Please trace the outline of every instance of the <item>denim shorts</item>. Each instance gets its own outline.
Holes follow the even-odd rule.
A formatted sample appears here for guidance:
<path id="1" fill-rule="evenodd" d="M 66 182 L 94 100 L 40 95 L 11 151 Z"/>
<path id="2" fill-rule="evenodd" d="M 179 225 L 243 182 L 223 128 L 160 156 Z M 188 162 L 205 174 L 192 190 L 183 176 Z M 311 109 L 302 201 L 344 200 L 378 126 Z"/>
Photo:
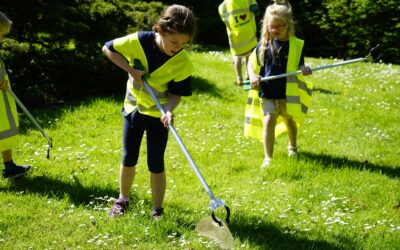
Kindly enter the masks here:
<path id="1" fill-rule="evenodd" d="M 147 148 L 147 158 L 148 170 L 153 173 L 160 173 L 164 172 L 164 156 L 168 138 L 168 130 L 163 124 L 159 118 L 154 117 L 142 114 L 137 110 L 136 110 L 131 113 L 127 114 L 123 108 L 122 113 L 124 117 L 123 132 L 123 142 L 122 165 L 126 167 L 132 167 L 136 166 L 139 158 L 140 147 L 144 133 L 146 130 Z"/>

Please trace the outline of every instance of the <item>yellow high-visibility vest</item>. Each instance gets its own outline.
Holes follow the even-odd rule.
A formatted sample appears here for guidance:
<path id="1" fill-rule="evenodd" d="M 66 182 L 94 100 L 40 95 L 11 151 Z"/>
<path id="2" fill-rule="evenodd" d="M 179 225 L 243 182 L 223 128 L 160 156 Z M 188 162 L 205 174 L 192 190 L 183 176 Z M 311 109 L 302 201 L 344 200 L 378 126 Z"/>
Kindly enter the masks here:
<path id="1" fill-rule="evenodd" d="M 176 82 L 182 81 L 192 75 L 194 71 L 194 67 L 186 51 L 185 50 L 181 50 L 161 66 L 151 73 L 147 81 L 149 85 L 158 99 L 161 105 L 166 105 L 168 93 L 168 83 L 172 80 Z M 130 113 L 137 108 L 140 113 L 155 117 L 161 117 L 161 114 L 156 105 L 147 91 L 143 84 L 137 82 L 130 76 L 127 82 L 127 89 L 124 104 L 124 108 L 127 113 Z M 115 39 L 113 42 L 114 49 L 123 55 L 128 61 L 130 66 L 134 67 L 134 60 L 139 59 L 145 70 L 148 72 L 148 63 L 143 49 L 139 41 L 137 33 L 135 33 L 124 37 Z"/>
<path id="2" fill-rule="evenodd" d="M 311 103 L 311 98 L 313 85 L 309 82 L 306 82 L 301 74 L 286 77 L 286 93 L 287 113 L 292 116 L 298 127 L 303 123 L 306 114 Z M 244 135 L 250 137 L 263 141 L 262 137 L 263 127 L 263 115 L 258 90 L 252 90 L 249 91 L 245 109 L 245 116 Z M 287 72 L 297 71 L 300 59 L 304 41 L 293 36 L 289 37 L 289 54 L 287 66 Z M 258 74 L 260 74 L 261 67 L 258 62 L 257 58 L 256 49 L 254 49 L 249 59 L 253 63 L 254 71 Z M 286 131 L 286 127 L 281 117 L 278 117 L 277 126 L 275 132 L 276 137 Z"/>
<path id="3" fill-rule="evenodd" d="M 253 13 L 250 9 L 250 5 L 256 4 L 256 0 L 225 0 L 220 4 L 218 9 L 221 20 L 225 23 L 229 41 L 231 53 L 234 55 L 242 55 L 246 53 L 251 51 L 257 44 L 256 30 L 256 24 L 255 17 Z"/>
<path id="4" fill-rule="evenodd" d="M 5 90 L 0 90 L 0 101 L 0 153 L 6 150 L 10 150 L 18 145 L 18 141 L 19 123 L 17 109 L 15 101 L 11 95 Z M 11 88 L 8 76 L 6 70 L 5 65 L 0 58 L 0 79 L 8 81 L 8 88 Z"/>

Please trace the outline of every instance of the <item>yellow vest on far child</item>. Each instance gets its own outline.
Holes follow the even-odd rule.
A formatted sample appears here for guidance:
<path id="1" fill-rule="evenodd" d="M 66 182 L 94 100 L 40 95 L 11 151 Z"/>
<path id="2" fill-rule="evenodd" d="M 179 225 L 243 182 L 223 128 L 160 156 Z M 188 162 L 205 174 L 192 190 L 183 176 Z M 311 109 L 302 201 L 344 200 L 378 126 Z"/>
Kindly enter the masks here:
<path id="1" fill-rule="evenodd" d="M 17 109 L 16 104 L 13 98 L 9 92 L 5 90 L 1 90 L 0 93 L 0 152 L 11 149 L 17 146 L 18 142 L 18 137 L 17 137 L 19 129 L 19 123 Z M 4 80 L 8 81 L 8 88 L 11 88 L 5 66 L 0 58 L 0 80 Z"/>
<path id="2" fill-rule="evenodd" d="M 250 5 L 256 4 L 256 0 L 224 0 L 220 5 L 218 9 L 220 17 L 226 26 L 230 48 L 232 55 L 242 55 L 250 51 L 255 47 L 257 43 L 256 30 L 256 26 L 255 17 L 253 13 L 250 9 Z"/>
<path id="3" fill-rule="evenodd" d="M 286 77 L 286 91 L 287 113 L 292 116 L 298 127 L 301 125 L 305 118 L 306 113 L 311 103 L 311 98 L 313 85 L 310 83 L 305 81 L 303 76 L 300 74 Z M 252 90 L 249 91 L 245 109 L 245 116 L 244 135 L 250 137 L 263 141 L 262 137 L 263 129 L 263 115 L 258 90 Z M 287 67 L 287 72 L 297 71 L 298 68 L 304 41 L 293 36 L 289 37 L 289 53 Z M 253 65 L 255 73 L 260 74 L 261 67 L 258 62 L 257 58 L 256 49 L 254 49 L 249 59 Z M 275 132 L 275 137 L 286 131 L 286 127 L 281 117 L 278 117 L 277 126 Z"/>

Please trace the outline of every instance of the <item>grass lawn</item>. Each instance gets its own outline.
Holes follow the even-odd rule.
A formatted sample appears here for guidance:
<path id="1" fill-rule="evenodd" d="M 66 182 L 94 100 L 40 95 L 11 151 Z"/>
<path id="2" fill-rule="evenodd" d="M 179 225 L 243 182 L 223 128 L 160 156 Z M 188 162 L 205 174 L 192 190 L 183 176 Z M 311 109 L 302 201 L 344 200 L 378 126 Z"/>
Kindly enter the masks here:
<path id="1" fill-rule="evenodd" d="M 243 136 L 244 110 L 247 93 L 234 85 L 235 76 L 229 53 L 208 51 L 191 53 L 197 70 L 194 76 L 194 95 L 185 99 L 175 112 L 175 127 L 214 194 L 228 204 L 232 211 L 229 227 L 235 239 L 235 249 L 399 249 L 400 243 L 400 110 L 400 67 L 396 65 L 361 63 L 319 71 L 306 78 L 314 84 L 313 101 L 305 122 L 299 132 L 299 158 L 287 158 L 287 134 L 277 137 L 273 162 L 267 170 L 258 168 L 264 158 L 261 142 Z M 217 245 L 207 238 L 198 235 L 195 230 L 196 223 L 210 214 L 209 204 L 210 200 L 171 134 L 166 154 L 167 186 L 165 201 L 165 215 L 160 221 L 151 221 L 149 214 L 152 205 L 146 161 L 146 146 L 142 147 L 137 176 L 131 194 L 131 210 L 123 217 L 111 221 L 106 215 L 118 193 L 118 175 L 121 152 L 122 118 L 120 114 L 124 93 L 119 97 L 97 98 L 46 110 L 30 110 L 53 140 L 54 147 L 47 161 L 47 142 L 25 116 L 21 117 L 20 146 L 13 152 L 16 163 L 33 165 L 31 172 L 25 177 L 15 180 L 0 179 L 0 249 L 219 249 Z M 337 60 L 306 58 L 307 65 L 317 66 Z M 224 210 L 218 211 L 217 216 L 224 217 Z"/>

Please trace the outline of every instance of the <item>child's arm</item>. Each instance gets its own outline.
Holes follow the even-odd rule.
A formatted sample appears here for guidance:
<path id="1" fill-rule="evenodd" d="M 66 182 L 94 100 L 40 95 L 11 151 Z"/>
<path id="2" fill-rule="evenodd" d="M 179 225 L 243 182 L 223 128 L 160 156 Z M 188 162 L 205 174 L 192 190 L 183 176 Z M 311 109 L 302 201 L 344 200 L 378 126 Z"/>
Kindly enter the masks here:
<path id="1" fill-rule="evenodd" d="M 257 89 L 259 88 L 259 84 L 260 76 L 256 74 L 255 75 L 253 64 L 251 60 L 249 60 L 247 66 L 247 71 L 249 75 L 249 79 L 251 86 L 252 89 Z"/>
<path id="2" fill-rule="evenodd" d="M 165 115 L 161 117 L 161 120 L 164 125 L 164 126 L 168 128 L 171 123 L 171 126 L 174 122 L 172 111 L 179 105 L 181 98 L 181 96 L 173 94 L 169 92 L 168 95 L 167 103 L 166 103 L 164 108 L 165 110 Z"/>
<path id="3" fill-rule="evenodd" d="M 138 82 L 142 82 L 142 81 L 141 77 L 146 73 L 145 71 L 137 70 L 132 68 L 125 59 L 125 58 L 118 53 L 114 52 L 109 49 L 108 49 L 106 45 L 104 45 L 102 49 L 103 53 L 116 65 L 125 71 L 129 74 Z"/>

